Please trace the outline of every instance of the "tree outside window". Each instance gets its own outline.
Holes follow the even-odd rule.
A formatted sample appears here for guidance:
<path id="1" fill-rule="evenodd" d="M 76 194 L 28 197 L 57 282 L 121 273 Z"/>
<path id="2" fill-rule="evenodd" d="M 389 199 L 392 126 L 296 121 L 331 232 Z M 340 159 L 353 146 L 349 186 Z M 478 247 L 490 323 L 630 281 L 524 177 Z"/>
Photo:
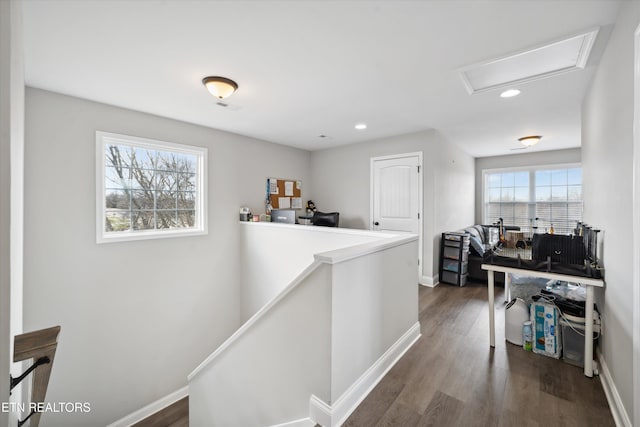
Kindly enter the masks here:
<path id="1" fill-rule="evenodd" d="M 133 235 L 140 232 L 178 232 L 199 229 L 201 216 L 202 180 L 199 172 L 203 163 L 202 149 L 195 151 L 177 147 L 173 144 L 165 143 L 161 145 L 157 141 L 141 143 L 138 138 L 130 141 L 123 141 L 124 136 L 111 137 L 99 136 L 102 161 L 103 192 L 101 201 L 103 206 L 102 235 L 107 238 L 111 236 L 129 234 Z"/>

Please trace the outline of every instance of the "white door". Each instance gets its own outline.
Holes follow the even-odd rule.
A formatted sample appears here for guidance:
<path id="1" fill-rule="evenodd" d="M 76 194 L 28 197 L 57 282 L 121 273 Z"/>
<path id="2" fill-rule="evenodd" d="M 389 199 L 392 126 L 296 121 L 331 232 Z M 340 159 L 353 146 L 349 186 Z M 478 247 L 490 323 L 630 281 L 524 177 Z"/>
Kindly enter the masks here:
<path id="1" fill-rule="evenodd" d="M 371 158 L 371 218 L 370 229 L 374 230 L 400 232 L 411 232 L 419 235 L 417 261 L 419 278 L 422 284 L 423 246 L 422 225 L 422 152 L 390 156 Z"/>
<path id="2" fill-rule="evenodd" d="M 420 153 L 406 155 L 401 155 L 390 157 L 372 158 L 372 183 L 371 187 L 372 191 L 372 215 L 370 227 L 373 230 L 381 230 L 420 233 L 420 227 L 422 210 L 420 192 L 421 158 Z"/>

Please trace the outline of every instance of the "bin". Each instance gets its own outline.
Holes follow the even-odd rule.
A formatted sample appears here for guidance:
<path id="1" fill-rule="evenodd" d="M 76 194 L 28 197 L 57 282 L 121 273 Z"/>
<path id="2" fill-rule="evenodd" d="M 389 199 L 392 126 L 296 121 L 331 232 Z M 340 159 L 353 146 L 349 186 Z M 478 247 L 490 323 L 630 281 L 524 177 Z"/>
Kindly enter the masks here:
<path id="1" fill-rule="evenodd" d="M 563 353 L 562 358 L 564 362 L 575 366 L 584 367 L 584 336 L 585 328 L 584 317 L 583 320 L 579 322 L 562 319 L 559 321 L 562 329 Z M 600 332 L 600 327 L 599 322 L 594 322 L 594 349 Z"/>

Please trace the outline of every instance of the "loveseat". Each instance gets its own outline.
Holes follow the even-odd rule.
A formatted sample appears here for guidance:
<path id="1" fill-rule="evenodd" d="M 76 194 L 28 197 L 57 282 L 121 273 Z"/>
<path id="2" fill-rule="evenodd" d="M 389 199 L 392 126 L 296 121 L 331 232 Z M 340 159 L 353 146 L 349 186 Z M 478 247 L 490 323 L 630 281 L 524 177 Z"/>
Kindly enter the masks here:
<path id="1" fill-rule="evenodd" d="M 468 279 L 487 282 L 488 278 L 487 271 L 482 269 L 481 265 L 488 262 L 492 251 L 499 242 L 498 228 L 496 226 L 480 225 L 474 225 L 458 231 L 467 232 L 470 234 L 470 251 L 468 259 Z M 495 283 L 504 283 L 504 273 L 496 272 L 494 276 Z M 505 226 L 503 231 L 510 230 L 519 230 L 519 227 L 509 226 Z"/>

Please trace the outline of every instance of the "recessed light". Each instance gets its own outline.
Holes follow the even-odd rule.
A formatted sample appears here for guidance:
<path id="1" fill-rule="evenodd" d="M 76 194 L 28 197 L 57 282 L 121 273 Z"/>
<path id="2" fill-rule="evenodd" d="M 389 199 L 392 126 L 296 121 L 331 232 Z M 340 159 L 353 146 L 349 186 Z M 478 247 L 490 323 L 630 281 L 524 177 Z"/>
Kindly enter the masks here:
<path id="1" fill-rule="evenodd" d="M 359 123 L 355 125 L 355 129 L 359 130 L 363 130 L 367 128 L 367 125 L 364 123 Z"/>
<path id="2" fill-rule="evenodd" d="M 520 94 L 521 93 L 520 90 L 514 89 L 510 89 L 505 91 L 500 94 L 500 97 L 504 98 L 508 98 L 516 96 Z"/>

